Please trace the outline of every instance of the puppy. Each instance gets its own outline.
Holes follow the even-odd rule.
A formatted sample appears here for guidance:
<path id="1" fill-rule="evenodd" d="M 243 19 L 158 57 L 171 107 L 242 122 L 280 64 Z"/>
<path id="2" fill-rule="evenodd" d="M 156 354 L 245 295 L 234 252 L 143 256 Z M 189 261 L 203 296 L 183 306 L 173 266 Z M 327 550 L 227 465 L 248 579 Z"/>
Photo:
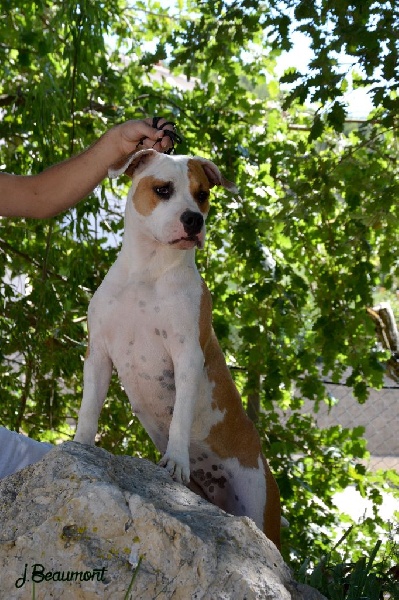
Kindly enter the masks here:
<path id="1" fill-rule="evenodd" d="M 142 150 L 109 175 L 116 176 L 124 172 L 133 179 L 127 199 L 123 244 L 117 259 L 94 295 L 88 309 L 89 343 L 84 369 L 84 391 L 75 441 L 94 444 L 100 412 L 106 397 L 113 365 L 117 371 L 135 413 L 162 455 L 161 463 L 176 481 L 183 483 L 230 514 L 249 516 L 279 548 L 280 544 L 280 505 L 278 488 L 262 452 L 258 433 L 245 412 L 212 327 L 211 296 L 195 265 L 195 249 L 204 247 L 206 218 L 209 210 L 210 189 L 217 184 L 235 193 L 235 185 L 226 180 L 211 161 L 197 157 L 163 155 L 152 150 Z"/>

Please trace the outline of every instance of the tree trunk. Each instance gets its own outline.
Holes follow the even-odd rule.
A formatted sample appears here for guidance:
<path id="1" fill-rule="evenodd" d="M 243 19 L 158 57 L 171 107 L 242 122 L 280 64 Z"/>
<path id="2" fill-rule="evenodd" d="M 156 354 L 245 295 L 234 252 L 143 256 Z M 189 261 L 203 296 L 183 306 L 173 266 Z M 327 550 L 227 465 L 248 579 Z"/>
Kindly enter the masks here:
<path id="1" fill-rule="evenodd" d="M 388 359 L 387 364 L 387 375 L 396 382 L 399 382 L 399 334 L 393 311 L 389 302 L 383 302 L 375 306 L 366 310 L 373 320 L 375 324 L 377 336 L 382 346 L 391 352 L 391 358 Z"/>
<path id="2" fill-rule="evenodd" d="M 248 374 L 247 395 L 248 400 L 247 405 L 247 413 L 250 419 L 255 423 L 257 422 L 259 416 L 260 408 L 260 381 L 261 379 L 259 374 L 255 372 L 251 372 Z"/>

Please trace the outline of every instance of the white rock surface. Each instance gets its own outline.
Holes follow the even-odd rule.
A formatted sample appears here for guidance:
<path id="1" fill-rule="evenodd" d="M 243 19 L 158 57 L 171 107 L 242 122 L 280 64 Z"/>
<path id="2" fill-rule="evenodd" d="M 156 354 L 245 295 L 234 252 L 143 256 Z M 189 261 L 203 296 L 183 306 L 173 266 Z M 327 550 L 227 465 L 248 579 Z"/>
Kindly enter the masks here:
<path id="1" fill-rule="evenodd" d="M 249 519 L 232 517 L 171 480 L 166 472 L 145 460 L 123 456 L 114 456 L 100 449 L 69 442 L 54 449 L 38 463 L 0 481 L 0 600 L 90 600 L 94 599 L 175 600 L 309 600 L 313 591 L 305 591 L 292 580 L 289 570 L 276 548 Z"/>

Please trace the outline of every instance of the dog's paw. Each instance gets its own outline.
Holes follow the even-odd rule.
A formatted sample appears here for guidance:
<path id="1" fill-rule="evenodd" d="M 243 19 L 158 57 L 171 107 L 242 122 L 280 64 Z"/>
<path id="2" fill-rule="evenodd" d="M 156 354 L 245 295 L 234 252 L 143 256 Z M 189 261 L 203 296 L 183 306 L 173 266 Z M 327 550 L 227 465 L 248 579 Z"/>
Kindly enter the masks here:
<path id="1" fill-rule="evenodd" d="M 94 445 L 95 441 L 93 437 L 89 435 L 81 433 L 77 433 L 74 437 L 73 441 L 76 442 L 83 444 L 90 445 Z"/>
<path id="2" fill-rule="evenodd" d="M 165 468 L 169 473 L 172 477 L 174 481 L 188 485 L 190 478 L 190 470 L 188 464 L 186 466 L 181 463 L 174 460 L 166 453 L 160 461 L 159 465 Z"/>

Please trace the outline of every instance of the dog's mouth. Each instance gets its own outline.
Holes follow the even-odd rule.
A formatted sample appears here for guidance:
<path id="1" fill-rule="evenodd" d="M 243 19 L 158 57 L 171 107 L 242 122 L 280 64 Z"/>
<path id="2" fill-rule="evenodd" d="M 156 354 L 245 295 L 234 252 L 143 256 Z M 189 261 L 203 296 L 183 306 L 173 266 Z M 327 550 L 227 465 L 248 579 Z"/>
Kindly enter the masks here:
<path id="1" fill-rule="evenodd" d="M 177 247 L 181 249 L 185 249 L 192 248 L 195 246 L 198 248 L 202 248 L 203 244 L 202 241 L 198 235 L 192 235 L 190 236 L 184 236 L 173 240 L 169 242 L 169 245 Z"/>

